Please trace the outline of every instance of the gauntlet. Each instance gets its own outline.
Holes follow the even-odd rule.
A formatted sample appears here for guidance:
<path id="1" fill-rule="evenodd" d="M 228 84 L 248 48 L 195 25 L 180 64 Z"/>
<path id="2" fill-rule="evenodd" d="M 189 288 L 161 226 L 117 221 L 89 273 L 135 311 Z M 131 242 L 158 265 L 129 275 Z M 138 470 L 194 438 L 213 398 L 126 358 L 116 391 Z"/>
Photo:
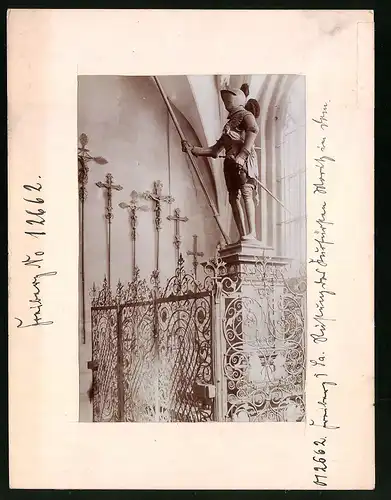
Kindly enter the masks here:
<path id="1" fill-rule="evenodd" d="M 188 151 L 193 152 L 194 146 L 192 146 L 187 140 L 183 140 L 181 141 L 182 147 L 182 152 L 186 152 Z"/>

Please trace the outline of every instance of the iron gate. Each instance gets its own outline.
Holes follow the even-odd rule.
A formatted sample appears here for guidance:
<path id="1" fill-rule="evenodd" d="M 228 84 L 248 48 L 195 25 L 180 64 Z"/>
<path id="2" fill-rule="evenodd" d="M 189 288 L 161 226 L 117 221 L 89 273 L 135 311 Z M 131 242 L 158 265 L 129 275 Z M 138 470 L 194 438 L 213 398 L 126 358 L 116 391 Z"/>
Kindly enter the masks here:
<path id="1" fill-rule="evenodd" d="M 151 283 L 141 280 L 137 271 L 133 281 L 125 288 L 119 283 L 115 296 L 111 294 L 106 280 L 98 293 L 95 289 L 92 306 L 93 378 L 93 421 L 162 422 L 197 422 L 218 421 L 271 422 L 302 421 L 305 414 L 305 333 L 306 275 L 264 257 L 248 267 L 226 266 L 219 257 L 204 264 L 206 277 L 202 285 L 184 270 L 181 258 L 175 274 L 162 290 L 155 274 Z"/>
<path id="2" fill-rule="evenodd" d="M 133 280 L 126 288 L 118 284 L 116 294 L 112 295 L 105 280 L 99 293 L 94 289 L 91 312 L 92 318 L 93 420 L 103 422 L 121 421 L 136 422 L 205 422 L 214 420 L 214 378 L 212 344 L 212 288 L 195 281 L 193 277 L 185 272 L 181 258 L 176 272 L 162 291 L 155 275 L 151 285 L 140 279 L 138 270 Z"/>

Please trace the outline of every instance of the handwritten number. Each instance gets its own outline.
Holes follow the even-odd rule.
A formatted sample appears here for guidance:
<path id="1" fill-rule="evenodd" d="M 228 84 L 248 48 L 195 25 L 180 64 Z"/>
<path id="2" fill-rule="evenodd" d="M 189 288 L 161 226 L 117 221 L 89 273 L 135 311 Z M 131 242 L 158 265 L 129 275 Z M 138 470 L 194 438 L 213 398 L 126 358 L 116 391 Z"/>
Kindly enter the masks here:
<path id="1" fill-rule="evenodd" d="M 24 198 L 23 197 L 24 201 L 31 203 L 44 203 L 44 200 L 42 198 L 38 198 L 37 196 L 36 200 L 32 200 Z"/>
<path id="2" fill-rule="evenodd" d="M 318 478 L 327 479 L 327 476 L 321 475 L 317 475 L 316 473 L 315 477 L 315 481 L 313 481 L 313 483 L 319 486 L 327 486 L 327 483 L 323 482 Z"/>
<path id="3" fill-rule="evenodd" d="M 25 234 L 31 236 L 35 238 L 38 238 L 38 236 L 45 235 L 47 234 L 44 232 L 36 232 L 30 231 L 32 232 L 25 232 Z"/>
<path id="4" fill-rule="evenodd" d="M 321 345 L 328 341 L 327 334 L 327 324 L 335 319 L 327 317 L 326 310 L 326 300 L 336 294 L 328 287 L 328 249 L 334 244 L 330 239 L 328 231 L 334 224 L 327 219 L 327 201 L 322 201 L 320 208 L 320 214 L 316 221 L 316 226 L 313 239 L 314 245 L 313 256 L 308 260 L 308 264 L 313 267 L 315 275 L 313 282 L 317 288 L 316 312 L 313 316 L 313 329 L 310 336 L 314 344 Z M 318 125 L 320 132 L 320 140 L 317 147 L 319 152 L 313 159 L 313 167 L 316 171 L 317 180 L 313 185 L 313 194 L 323 196 L 328 195 L 327 176 L 327 169 L 337 162 L 334 157 L 329 154 L 327 131 L 329 127 L 328 117 L 330 101 L 325 101 L 318 117 L 311 120 Z M 328 424 L 328 409 L 327 404 L 328 386 L 336 383 L 324 381 L 328 375 L 324 372 L 328 372 L 325 352 L 321 352 L 316 358 L 310 360 L 310 367 L 314 369 L 312 375 L 322 383 L 323 397 L 317 403 L 322 411 L 322 422 L 309 421 L 310 426 L 329 429 L 335 429 L 339 428 Z M 314 475 L 313 483 L 318 486 L 325 487 L 328 483 L 326 472 L 328 468 L 326 456 L 326 436 L 312 442 L 314 446 L 312 460 Z"/>
<path id="5" fill-rule="evenodd" d="M 39 218 L 41 220 L 26 220 L 26 223 L 30 225 L 36 224 L 43 225 L 44 225 L 45 221 L 45 219 L 41 215 L 46 213 L 45 210 L 41 209 L 40 208 L 40 213 L 36 212 L 32 212 L 27 210 L 26 211 L 27 214 L 35 216 Z"/>
<path id="6" fill-rule="evenodd" d="M 40 208 L 37 212 L 34 212 L 26 210 L 25 211 L 27 214 L 39 217 L 46 213 L 46 211 L 45 210 Z"/>
<path id="7" fill-rule="evenodd" d="M 17 317 L 14 318 L 17 322 L 17 328 L 26 328 L 43 325 L 49 325 L 53 324 L 53 321 L 44 321 L 41 315 L 41 311 L 43 307 L 43 300 L 42 300 L 40 287 L 42 278 L 48 276 L 53 276 L 57 274 L 56 270 L 49 272 L 45 272 L 35 275 L 32 281 L 33 290 L 33 298 L 29 300 L 29 309 L 35 311 L 32 315 L 32 321 L 26 325 L 23 320 Z M 32 226 L 36 224 L 43 226 L 45 225 L 45 220 L 43 217 L 47 211 L 41 208 L 31 210 L 25 210 L 25 213 L 33 218 L 25 220 L 26 224 Z M 33 257 L 26 255 L 26 259 L 21 262 L 26 266 L 33 266 L 40 269 L 43 264 L 44 251 L 35 251 Z M 34 185 L 28 184 L 23 185 L 24 189 L 29 192 L 34 191 L 40 192 L 42 188 L 42 184 L 38 182 Z M 37 238 L 46 234 L 44 231 L 32 231 L 24 231 L 24 234 Z M 40 197 L 36 197 L 35 199 L 23 198 L 24 201 L 28 203 L 39 204 L 44 204 L 44 199 Z M 37 177 L 41 180 L 41 175 Z"/>
<path id="8" fill-rule="evenodd" d="M 36 187 L 31 185 L 24 185 L 23 188 L 29 191 L 36 190 L 36 191 L 40 191 L 42 189 L 42 185 L 39 183 L 36 184 L 40 187 Z"/>

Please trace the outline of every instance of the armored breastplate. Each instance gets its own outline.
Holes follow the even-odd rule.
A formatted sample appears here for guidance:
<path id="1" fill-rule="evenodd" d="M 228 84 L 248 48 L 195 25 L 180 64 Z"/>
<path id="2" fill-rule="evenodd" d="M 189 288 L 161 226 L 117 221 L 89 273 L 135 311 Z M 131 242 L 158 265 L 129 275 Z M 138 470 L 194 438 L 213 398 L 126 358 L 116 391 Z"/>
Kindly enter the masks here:
<path id="1" fill-rule="evenodd" d="M 241 129 L 241 125 L 244 118 L 249 112 L 244 109 L 240 109 L 231 115 L 224 127 L 222 136 L 225 150 L 226 150 L 226 157 L 236 156 L 240 151 L 243 145 L 245 137 L 245 131 Z"/>

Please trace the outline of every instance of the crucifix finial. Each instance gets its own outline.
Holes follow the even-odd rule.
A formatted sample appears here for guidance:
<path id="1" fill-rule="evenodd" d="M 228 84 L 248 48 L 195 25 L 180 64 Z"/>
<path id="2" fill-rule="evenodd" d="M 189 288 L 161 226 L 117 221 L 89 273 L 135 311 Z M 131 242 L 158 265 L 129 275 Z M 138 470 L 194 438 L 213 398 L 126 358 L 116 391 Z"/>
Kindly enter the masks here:
<path id="1" fill-rule="evenodd" d="M 161 217 L 161 203 L 165 202 L 169 204 L 173 203 L 175 200 L 172 196 L 168 195 L 163 195 L 162 193 L 163 184 L 160 180 L 154 181 L 153 192 L 147 191 L 141 195 L 146 199 L 154 201 L 155 223 L 156 231 L 160 231 L 162 226 L 161 225 L 162 222 Z"/>
<path id="2" fill-rule="evenodd" d="M 134 189 L 130 195 L 130 199 L 129 203 L 123 202 L 119 203 L 119 207 L 125 209 L 129 209 L 131 226 L 131 236 L 132 240 L 136 239 L 137 216 L 137 211 L 141 210 L 145 212 L 149 210 L 146 205 L 138 205 L 138 199 L 142 193 L 137 193 Z"/>
<path id="3" fill-rule="evenodd" d="M 105 216 L 110 224 L 113 218 L 112 203 L 112 190 L 116 190 L 119 191 L 123 189 L 122 185 L 117 185 L 113 184 L 113 177 L 111 173 L 106 173 L 106 182 L 102 182 L 100 181 L 96 183 L 96 186 L 107 190 L 106 216 Z"/>
<path id="4" fill-rule="evenodd" d="M 173 221 L 174 221 L 174 238 L 173 243 L 175 247 L 175 254 L 176 252 L 175 259 L 175 264 L 177 264 L 179 260 L 179 251 L 181 243 L 180 226 L 180 222 L 186 222 L 189 220 L 188 217 L 181 217 L 180 214 L 180 210 L 181 209 L 177 208 L 174 210 L 174 214 L 172 217 L 171 215 L 167 217 L 168 220 Z"/>
<path id="5" fill-rule="evenodd" d="M 199 262 L 198 261 L 197 257 L 201 257 L 204 256 L 204 252 L 198 252 L 198 247 L 197 243 L 198 237 L 197 235 L 193 235 L 193 250 L 191 251 L 187 251 L 187 255 L 193 256 L 193 262 L 194 276 L 196 281 L 197 279 L 197 270 Z"/>
<path id="6" fill-rule="evenodd" d="M 112 201 L 112 190 L 116 190 L 119 191 L 123 189 L 122 186 L 113 184 L 113 177 L 111 173 L 106 173 L 106 182 L 102 182 L 100 181 L 96 183 L 96 186 L 103 189 L 106 189 L 107 193 L 106 208 L 106 212 L 105 217 L 107 220 L 107 224 L 108 242 L 107 246 L 108 252 L 108 284 L 110 289 L 111 283 L 111 223 L 113 218 Z"/>
<path id="7" fill-rule="evenodd" d="M 130 195 L 130 199 L 129 203 L 121 202 L 118 207 L 125 209 L 129 209 L 130 221 L 131 230 L 132 250 L 132 257 L 133 277 L 135 280 L 137 271 L 136 262 L 136 241 L 137 215 L 137 211 L 140 210 L 145 212 L 149 210 L 146 205 L 138 205 L 138 199 L 141 194 L 133 190 Z"/>
<path id="8" fill-rule="evenodd" d="M 95 157 L 91 155 L 90 151 L 87 147 L 89 141 L 88 136 L 83 132 L 79 137 L 79 141 L 80 145 L 78 148 L 78 171 L 79 193 L 79 198 L 82 203 L 86 200 L 87 196 L 87 188 L 89 168 L 87 164 L 91 161 L 95 162 L 96 164 L 103 165 L 108 163 L 106 159 L 100 156 Z"/>
<path id="9" fill-rule="evenodd" d="M 158 277 L 159 273 L 159 263 L 160 241 L 160 232 L 162 225 L 161 213 L 162 209 L 161 204 L 164 202 L 170 204 L 176 200 L 172 196 L 168 195 L 162 195 L 162 190 L 163 186 L 162 181 L 158 180 L 154 181 L 153 190 L 152 192 L 148 191 L 144 192 L 141 196 L 148 200 L 152 200 L 154 204 L 155 219 L 156 239 L 156 266 L 155 271 Z"/>

